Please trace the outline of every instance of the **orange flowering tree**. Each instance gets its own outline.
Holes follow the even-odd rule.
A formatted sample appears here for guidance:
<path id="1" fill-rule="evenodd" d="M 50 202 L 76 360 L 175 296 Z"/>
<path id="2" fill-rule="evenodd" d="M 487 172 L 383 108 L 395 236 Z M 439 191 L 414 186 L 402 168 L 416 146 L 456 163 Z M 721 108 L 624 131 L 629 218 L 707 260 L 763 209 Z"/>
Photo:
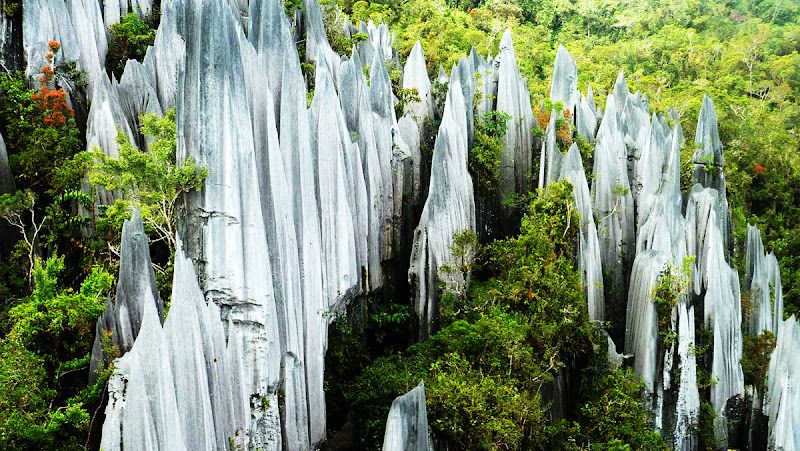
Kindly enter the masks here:
<path id="1" fill-rule="evenodd" d="M 18 263 L 16 271 L 20 277 L 16 287 L 9 287 L 11 291 L 22 294 L 28 289 L 24 281 L 30 279 L 30 263 L 26 257 L 34 253 L 32 246 L 53 246 L 61 252 L 71 252 L 81 255 L 77 247 L 81 240 L 82 228 L 81 217 L 72 216 L 73 203 L 80 195 L 80 182 L 87 168 L 88 158 L 82 155 L 83 144 L 64 90 L 57 87 L 58 66 L 54 64 L 55 57 L 62 48 L 59 42 L 51 40 L 45 64 L 38 79 L 38 90 L 27 87 L 24 73 L 7 73 L 0 75 L 0 121 L 3 125 L 2 133 L 8 150 L 10 167 L 19 190 L 27 194 L 21 198 L 33 200 L 33 205 L 19 205 L 15 211 L 13 199 L 5 199 L 8 212 L 21 211 L 34 211 L 21 215 L 24 230 L 41 230 L 41 235 L 26 245 L 24 240 L 20 240 L 16 251 Z M 16 260 L 13 256 L 5 261 L 12 264 Z M 29 223 L 36 217 L 36 224 Z"/>

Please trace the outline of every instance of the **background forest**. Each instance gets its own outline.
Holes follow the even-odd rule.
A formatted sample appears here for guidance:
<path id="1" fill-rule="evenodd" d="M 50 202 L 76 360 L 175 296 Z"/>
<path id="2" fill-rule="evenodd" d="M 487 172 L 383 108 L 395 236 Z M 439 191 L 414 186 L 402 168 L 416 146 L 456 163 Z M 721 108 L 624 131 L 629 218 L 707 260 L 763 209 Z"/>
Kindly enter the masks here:
<path id="1" fill-rule="evenodd" d="M 421 41 L 431 77 L 475 46 L 480 54 L 496 54 L 503 30 L 512 29 L 518 65 L 528 84 L 534 106 L 547 100 L 557 46 L 562 43 L 578 62 L 580 91 L 593 87 L 600 110 L 621 69 L 631 89 L 646 92 L 654 112 L 676 107 L 687 136 L 693 136 L 704 92 L 715 100 L 726 160 L 725 171 L 734 226 L 734 263 L 744 275 L 744 241 L 747 223 L 759 225 L 768 251 L 773 250 L 780 261 L 786 316 L 800 312 L 800 5 L 794 0 L 737 1 L 581 0 L 460 1 L 418 0 L 380 2 L 329 0 L 325 5 L 329 39 L 339 54 L 349 54 L 353 41 L 337 31 L 344 12 L 354 23 L 371 20 L 389 24 L 402 62 L 417 40 Z M 391 400 L 425 379 L 431 425 L 439 436 L 461 449 L 557 448 L 562 449 L 657 449 L 665 446 L 651 429 L 638 397 L 640 386 L 629 370 L 609 368 L 604 359 L 604 341 L 589 322 L 573 262 L 574 244 L 566 233 L 553 242 L 568 221 L 569 186 L 556 185 L 535 200 L 526 199 L 520 235 L 480 247 L 471 236 L 462 236 L 454 245 L 459 252 L 476 254 L 476 282 L 467 293 L 452 293 L 441 302 L 441 331 L 424 343 L 409 346 L 409 308 L 405 299 L 387 303 L 366 301 L 368 313 L 361 322 L 346 318 L 332 325 L 326 368 L 327 398 L 332 438 L 351 413 L 367 448 L 378 448 Z M 74 67 L 55 66 L 31 83 L 17 73 L 0 73 L 0 125 L 18 194 L 0 196 L 0 299 L 0 449 L 85 449 L 97 440 L 98 412 L 111 364 L 93 387 L 86 387 L 95 320 L 103 312 L 118 269 L 117 247 L 122 223 L 136 204 L 142 209 L 163 300 L 169 300 L 176 202 L 182 193 L 200 185 L 205 171 L 192 165 L 174 168 L 174 115 L 142 118 L 152 152 L 145 158 L 123 139 L 119 162 L 85 152 L 85 107 L 78 98 L 67 108 L 62 91 L 49 89 L 51 82 L 81 84 L 81 75 Z M 152 44 L 158 15 L 142 22 L 133 13 L 111 28 L 108 71 L 119 72 L 128 58 L 143 58 L 145 46 Z M 590 355 L 575 393 L 576 411 L 559 424 L 544 423 L 547 401 L 541 396 L 550 374 Z M 90 212 L 105 188 L 125 193 L 125 199 L 96 216 Z M 692 145 L 683 150 L 685 190 L 690 188 Z M 700 426 L 702 447 L 713 448 L 708 436 L 708 413 Z M 3 15 L 22 14 L 19 2 L 4 2 Z M 502 126 L 483 127 L 489 145 Z M 95 187 L 89 196 L 79 188 L 86 179 Z M 289 14 L 301 5 L 286 1 Z"/>

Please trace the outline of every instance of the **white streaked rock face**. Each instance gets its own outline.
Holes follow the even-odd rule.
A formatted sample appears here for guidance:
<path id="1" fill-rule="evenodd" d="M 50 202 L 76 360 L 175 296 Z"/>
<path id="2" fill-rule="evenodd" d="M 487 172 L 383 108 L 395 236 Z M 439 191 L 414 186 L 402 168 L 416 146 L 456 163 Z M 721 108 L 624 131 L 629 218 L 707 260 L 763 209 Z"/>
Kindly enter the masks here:
<path id="1" fill-rule="evenodd" d="M 463 95 L 461 71 L 454 65 L 440 128 L 436 140 L 433 157 L 429 195 L 424 207 L 419 225 L 415 231 L 411 265 L 409 276 L 414 292 L 414 308 L 420 338 L 427 338 L 433 331 L 438 293 L 437 283 L 456 284 L 461 282 L 459 274 L 444 274 L 439 268 L 452 260 L 450 247 L 453 235 L 466 229 L 475 230 L 475 207 L 472 180 L 467 170 L 467 115 L 472 115 L 471 102 Z"/>
<path id="2" fill-rule="evenodd" d="M 593 216 L 590 194 L 580 153 L 576 144 L 572 144 L 562 163 L 560 179 L 568 179 L 573 186 L 573 195 L 577 209 L 581 215 L 579 248 L 580 256 L 578 261 L 582 276 L 587 298 L 587 303 L 590 319 L 600 321 L 605 321 L 605 306 L 603 290 L 602 267 L 599 244 L 596 226 Z"/>
<path id="3" fill-rule="evenodd" d="M 421 380 L 418 386 L 407 393 L 398 397 L 393 402 L 387 420 L 383 445 L 383 451 L 429 451 L 428 426 L 424 385 Z"/>
<path id="4" fill-rule="evenodd" d="M 747 270 L 744 285 L 750 292 L 750 311 L 745 313 L 748 319 L 747 332 L 751 336 L 760 335 L 764 331 L 777 332 L 782 321 L 783 315 L 783 296 L 780 272 L 777 259 L 773 253 L 765 253 L 759 229 L 748 224 L 747 229 L 747 237 L 746 260 Z"/>
<path id="5" fill-rule="evenodd" d="M 776 347 L 771 358 L 768 373 L 768 388 L 763 412 L 769 416 L 769 432 L 768 443 L 769 449 L 800 449 L 800 412 L 797 408 L 800 403 L 800 386 L 797 382 L 797 376 L 800 372 L 800 361 L 797 357 L 800 352 L 800 330 L 796 318 L 792 316 L 781 324 L 778 330 Z"/>

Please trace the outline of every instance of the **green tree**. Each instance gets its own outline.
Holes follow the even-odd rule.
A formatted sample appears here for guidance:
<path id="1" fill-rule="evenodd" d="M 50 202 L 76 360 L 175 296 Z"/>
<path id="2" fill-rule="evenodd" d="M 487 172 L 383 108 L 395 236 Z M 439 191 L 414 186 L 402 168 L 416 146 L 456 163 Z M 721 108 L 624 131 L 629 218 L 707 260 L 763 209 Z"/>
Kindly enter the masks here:
<path id="1" fill-rule="evenodd" d="M 143 134 L 152 139 L 147 152 L 140 151 L 133 146 L 125 134 L 120 132 L 117 137 L 119 148 L 119 159 L 110 158 L 97 148 L 92 154 L 96 161 L 89 174 L 90 182 L 111 191 L 119 191 L 124 197 L 105 209 L 100 227 L 109 228 L 112 236 L 118 236 L 124 219 L 129 219 L 136 207 L 140 209 L 145 228 L 154 243 L 164 242 L 172 255 L 176 248 L 176 209 L 183 194 L 199 188 L 208 173 L 207 168 L 199 168 L 191 157 L 178 166 L 176 162 L 176 118 L 174 108 L 163 117 L 147 114 L 141 117 Z"/>

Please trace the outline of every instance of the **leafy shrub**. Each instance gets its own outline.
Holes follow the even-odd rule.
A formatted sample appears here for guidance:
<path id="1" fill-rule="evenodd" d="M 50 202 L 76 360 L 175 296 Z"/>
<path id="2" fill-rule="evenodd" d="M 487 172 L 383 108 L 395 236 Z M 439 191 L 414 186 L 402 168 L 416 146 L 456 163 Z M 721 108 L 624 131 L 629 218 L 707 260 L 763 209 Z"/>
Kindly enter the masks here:
<path id="1" fill-rule="evenodd" d="M 489 193 L 496 189 L 499 184 L 501 173 L 501 155 L 503 148 L 503 142 L 502 138 L 507 132 L 507 124 L 511 117 L 508 113 L 493 111 L 483 115 L 483 119 L 475 120 L 475 138 L 468 157 L 468 168 L 476 179 L 476 185 L 482 193 Z"/>
<path id="2" fill-rule="evenodd" d="M 148 47 L 153 45 L 160 15 L 157 9 L 145 19 L 141 19 L 134 11 L 123 17 L 120 22 L 109 27 L 110 36 L 106 58 L 106 70 L 118 78 L 123 74 L 126 63 L 130 59 L 134 59 L 140 62 L 144 59 Z"/>
<path id="3" fill-rule="evenodd" d="M 741 362 L 744 377 L 745 385 L 749 385 L 764 391 L 767 386 L 767 373 L 772 352 L 776 346 L 776 338 L 774 334 L 765 330 L 762 334 L 755 336 L 745 336 L 743 342 L 743 352 Z"/>
<path id="4" fill-rule="evenodd" d="M 94 335 L 94 325 L 97 318 L 103 311 L 114 280 L 111 275 L 96 268 L 83 282 L 79 291 L 63 288 L 57 280 L 65 268 L 63 257 L 52 257 L 44 263 L 37 261 L 34 276 L 35 281 L 33 294 L 8 311 L 5 337 L 0 340 L 0 449 L 83 449 L 90 422 L 90 414 L 97 406 L 105 381 L 101 380 L 97 386 L 87 388 L 86 383 Z"/>

